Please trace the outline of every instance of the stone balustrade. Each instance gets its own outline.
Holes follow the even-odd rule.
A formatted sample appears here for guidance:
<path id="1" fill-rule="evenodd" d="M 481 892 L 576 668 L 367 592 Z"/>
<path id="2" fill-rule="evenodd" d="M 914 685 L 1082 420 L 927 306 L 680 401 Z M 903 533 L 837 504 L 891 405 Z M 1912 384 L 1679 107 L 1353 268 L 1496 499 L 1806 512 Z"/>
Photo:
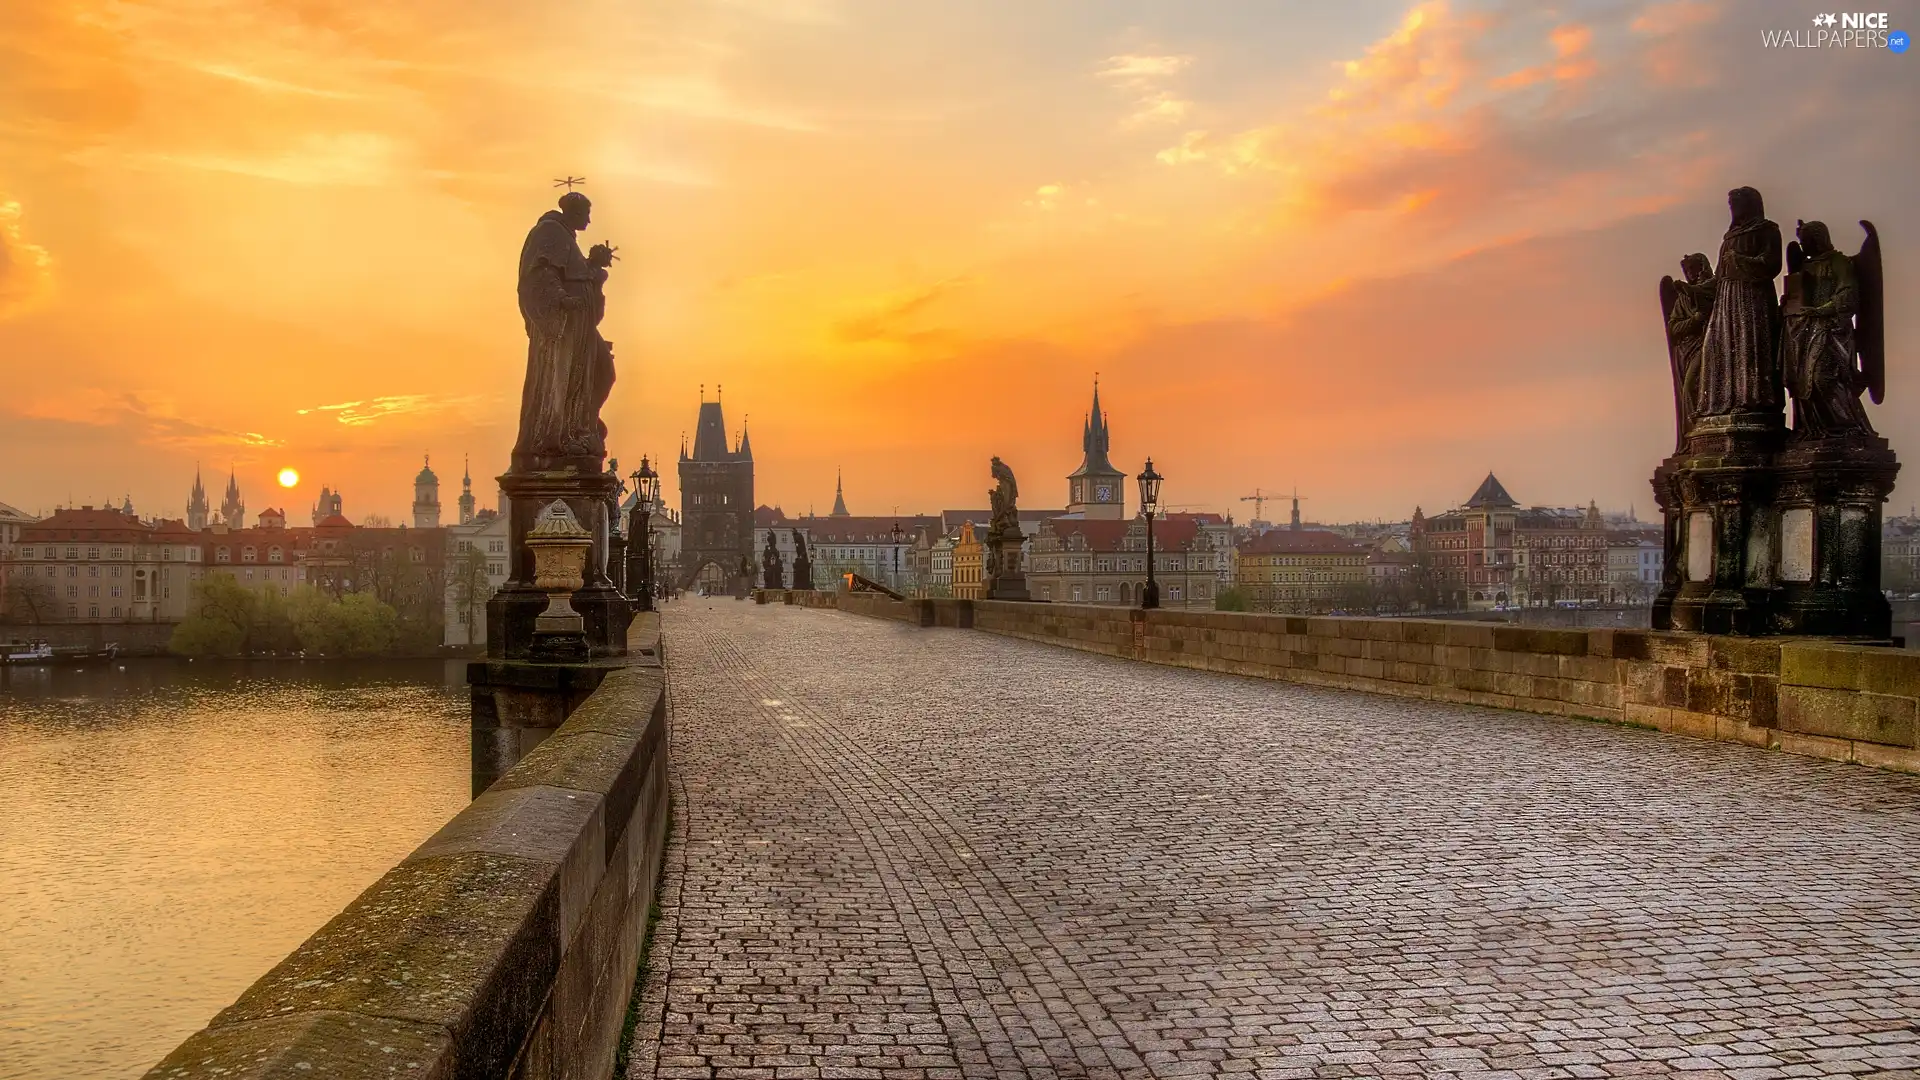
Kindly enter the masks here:
<path id="1" fill-rule="evenodd" d="M 1458 621 L 1128 609 L 1108 606 L 927 599 L 898 602 L 867 593 L 789 593 L 790 601 L 927 626 L 965 627 L 1119 657 L 1238 675 L 1416 698 L 1594 719 L 1908 772 L 1920 772 L 1920 652 L 1810 638 L 1746 638 L 1620 629 L 1544 629 Z"/>
<path id="2" fill-rule="evenodd" d="M 610 670 L 558 726 L 438 832 L 147 1074 L 148 1080 L 220 1078 L 507 1077 L 526 1080 L 608 1077 L 629 1002 L 664 847 L 669 800 L 664 674 L 658 663 Z"/>

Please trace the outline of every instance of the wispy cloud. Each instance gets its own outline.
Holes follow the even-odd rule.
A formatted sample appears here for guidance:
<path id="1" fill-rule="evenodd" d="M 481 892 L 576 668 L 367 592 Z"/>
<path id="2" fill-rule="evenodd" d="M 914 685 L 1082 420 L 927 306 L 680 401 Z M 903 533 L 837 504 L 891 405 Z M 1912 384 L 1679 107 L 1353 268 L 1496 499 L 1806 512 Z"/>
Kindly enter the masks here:
<path id="1" fill-rule="evenodd" d="M 47 250 L 24 239 L 20 226 L 23 211 L 19 202 L 0 198 L 0 318 L 22 311 L 32 306 L 48 292 L 52 281 L 52 259 Z"/>
<path id="2" fill-rule="evenodd" d="M 935 328 L 919 328 L 912 325 L 916 317 L 945 296 L 969 283 L 969 277 L 957 276 L 888 297 L 868 310 L 840 321 L 835 327 L 836 336 L 844 342 L 860 344 L 879 343 L 906 344 L 923 344 L 947 338 L 951 332 Z"/>
<path id="3" fill-rule="evenodd" d="M 1123 54 L 1109 57 L 1095 75 L 1108 81 L 1131 96 L 1135 106 L 1125 122 L 1132 125 L 1186 119 L 1192 108 L 1192 102 L 1173 91 L 1165 84 L 1193 64 L 1193 57 L 1188 55 Z"/>
<path id="4" fill-rule="evenodd" d="M 397 417 L 440 412 L 451 409 L 470 407 L 481 403 L 486 398 L 476 395 L 438 398 L 423 394 L 381 396 L 369 399 L 319 405 L 295 410 L 297 415 L 326 414 L 333 416 L 341 425 L 358 427 Z"/>

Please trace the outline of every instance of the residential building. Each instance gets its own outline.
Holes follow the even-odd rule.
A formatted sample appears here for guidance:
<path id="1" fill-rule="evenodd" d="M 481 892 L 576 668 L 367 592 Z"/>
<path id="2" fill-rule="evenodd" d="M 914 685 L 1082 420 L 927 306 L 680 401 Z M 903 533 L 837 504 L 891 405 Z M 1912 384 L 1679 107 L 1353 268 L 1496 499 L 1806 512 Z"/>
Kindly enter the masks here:
<path id="1" fill-rule="evenodd" d="M 1441 610 L 1483 610 L 1523 604 L 1596 603 L 1605 599 L 1608 588 L 1608 531 L 1596 505 L 1580 510 L 1537 506 L 1523 510 L 1491 472 L 1463 506 L 1427 519 L 1417 506 L 1408 533 L 1428 605 Z"/>
<path id="2" fill-rule="evenodd" d="M 486 602 L 510 578 L 509 518 L 489 509 L 479 511 L 463 523 L 446 528 L 446 587 L 444 591 L 443 642 L 449 646 L 478 646 L 486 644 Z"/>
<path id="3" fill-rule="evenodd" d="M 28 621 L 110 622 L 172 622 L 184 617 L 191 600 L 192 585 L 204 570 L 199 536 L 179 521 L 142 522 L 132 514 L 89 506 L 59 509 L 50 517 L 21 527 L 14 570 L 32 594 L 24 598 L 35 606 L 46 605 L 45 614 L 34 612 Z M 19 620 L 24 613 L 12 610 L 10 617 Z"/>
<path id="4" fill-rule="evenodd" d="M 1362 543 L 1327 530 L 1274 529 L 1243 541 L 1238 545 L 1233 584 L 1245 595 L 1252 610 L 1299 613 L 1322 613 L 1338 610 L 1359 610 L 1368 606 L 1369 548 Z"/>
<path id="5" fill-rule="evenodd" d="M 927 595 L 941 597 L 953 595 L 953 559 L 957 536 L 942 534 L 932 542 L 928 555 L 929 567 L 925 591 Z"/>
<path id="6" fill-rule="evenodd" d="M 1920 590 L 1920 516 L 1910 512 L 1909 516 L 1886 518 L 1882 525 L 1882 589 L 1905 595 Z"/>
<path id="7" fill-rule="evenodd" d="M 910 588 L 911 550 L 919 531 L 939 529 L 939 519 L 928 515 L 869 516 L 839 515 L 799 518 L 807 537 L 818 584 L 834 588 L 849 571 L 899 590 Z"/>
<path id="8" fill-rule="evenodd" d="M 0 503 L 0 619 L 7 618 L 8 596 L 8 583 L 11 578 L 16 559 L 20 533 L 23 528 L 38 521 L 37 516 L 26 513 L 5 503 Z"/>
<path id="9" fill-rule="evenodd" d="M 983 599 L 984 545 L 977 537 L 971 521 L 963 523 L 950 551 L 950 594 L 955 598 L 976 600 Z"/>
<path id="10" fill-rule="evenodd" d="M 1664 544 L 1659 529 L 1656 525 L 1650 529 L 1617 527 L 1607 530 L 1606 551 L 1608 599 L 1611 603 L 1639 605 L 1649 603 L 1660 589 L 1664 570 Z"/>
<path id="11" fill-rule="evenodd" d="M 1027 587 L 1033 599 L 1054 602 L 1131 605 L 1137 602 L 1146 582 L 1146 526 L 1144 516 L 1122 521 L 1083 518 L 1069 515 L 1042 522 L 1026 570 Z M 1159 585 L 1162 606 L 1212 608 L 1215 595 L 1232 584 L 1234 560 L 1231 522 L 1217 514 L 1176 513 L 1157 516 L 1154 522 L 1154 576 Z"/>

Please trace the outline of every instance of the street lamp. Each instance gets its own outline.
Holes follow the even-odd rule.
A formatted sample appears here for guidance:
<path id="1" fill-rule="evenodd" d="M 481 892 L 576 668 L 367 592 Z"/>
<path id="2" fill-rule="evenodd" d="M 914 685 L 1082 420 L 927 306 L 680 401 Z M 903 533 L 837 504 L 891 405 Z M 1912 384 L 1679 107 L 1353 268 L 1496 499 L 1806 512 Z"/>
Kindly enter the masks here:
<path id="1" fill-rule="evenodd" d="M 896 590 L 900 588 L 900 548 L 903 537 L 903 532 L 897 519 L 892 525 L 889 533 L 893 547 L 893 579 L 891 583 Z"/>
<path id="2" fill-rule="evenodd" d="M 629 521 L 626 580 L 635 612 L 654 610 L 651 534 L 649 520 L 659 495 L 659 476 L 651 467 L 648 458 L 643 455 L 641 466 L 632 476 L 636 496 Z"/>
<path id="3" fill-rule="evenodd" d="M 1141 503 L 1146 520 L 1147 554 L 1147 583 L 1141 594 L 1141 609 L 1159 608 L 1159 590 L 1154 574 L 1153 519 L 1163 477 L 1156 473 L 1150 457 L 1146 461 L 1145 469 L 1138 477 Z"/>

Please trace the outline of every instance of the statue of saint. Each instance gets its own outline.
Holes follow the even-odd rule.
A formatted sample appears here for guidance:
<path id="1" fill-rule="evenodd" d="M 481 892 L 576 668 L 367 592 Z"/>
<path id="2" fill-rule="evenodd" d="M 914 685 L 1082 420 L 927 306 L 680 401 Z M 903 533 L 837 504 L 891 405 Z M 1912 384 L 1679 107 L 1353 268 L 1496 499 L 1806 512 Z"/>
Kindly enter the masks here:
<path id="1" fill-rule="evenodd" d="M 1660 284 L 1660 296 L 1665 322 L 1675 396 L 1676 433 L 1676 452 L 1682 449 L 1696 413 L 1698 394 L 1700 356 L 1707 324 L 1714 300 L 1714 283 L 1711 276 L 1711 264 L 1703 253 L 1692 253 L 1680 260 L 1684 279 L 1677 281 L 1671 277 L 1663 277 Z"/>
<path id="2" fill-rule="evenodd" d="M 989 530 L 990 537 L 995 538 L 1005 534 L 1018 532 L 1017 497 L 1017 483 L 1011 469 L 996 455 L 991 462 L 991 473 L 996 481 L 996 487 L 989 492 L 991 511 Z"/>
<path id="3" fill-rule="evenodd" d="M 1820 221 L 1799 222 L 1795 240 L 1788 248 L 1788 268 L 1783 301 L 1785 332 L 1782 350 L 1784 374 L 1794 402 L 1794 438 L 1815 439 L 1875 434 L 1858 396 L 1869 389 L 1876 404 L 1884 398 L 1883 303 L 1878 233 L 1870 222 L 1860 221 L 1867 237 L 1859 253 L 1851 258 L 1834 247 L 1827 226 Z"/>
<path id="4" fill-rule="evenodd" d="M 805 539 L 798 530 L 794 528 L 791 532 L 795 553 L 793 571 L 793 588 L 802 590 L 811 589 L 813 584 L 811 563 Z"/>
<path id="5" fill-rule="evenodd" d="M 559 209 L 546 212 L 529 232 L 519 260 L 518 301 L 529 339 L 528 362 L 514 462 L 515 469 L 539 469 L 552 464 L 538 459 L 604 455 L 606 430 L 598 415 L 614 381 L 612 346 L 597 331 L 605 308 L 603 289 L 614 254 L 610 246 L 598 243 L 583 257 L 574 236 L 590 223 L 590 201 L 582 192 L 570 191 L 559 199 Z"/>
<path id="6" fill-rule="evenodd" d="M 1765 218 L 1762 194 L 1749 186 L 1729 192 L 1731 224 L 1723 240 L 1714 274 L 1715 294 L 1702 345 L 1696 417 L 1779 409 L 1782 403 L 1779 351 L 1781 317 L 1774 282 L 1782 267 L 1782 243 L 1778 225 Z"/>
<path id="7" fill-rule="evenodd" d="M 784 569 L 781 557 L 777 548 L 774 531 L 769 528 L 762 559 L 764 589 L 784 589 Z"/>

